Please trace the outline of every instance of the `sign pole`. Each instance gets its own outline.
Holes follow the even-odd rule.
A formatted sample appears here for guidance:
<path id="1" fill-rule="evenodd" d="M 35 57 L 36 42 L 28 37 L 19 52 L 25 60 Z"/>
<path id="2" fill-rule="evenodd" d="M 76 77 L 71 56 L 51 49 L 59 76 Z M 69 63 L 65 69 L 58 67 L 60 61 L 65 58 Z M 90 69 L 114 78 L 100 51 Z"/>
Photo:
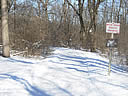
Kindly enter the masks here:
<path id="1" fill-rule="evenodd" d="M 111 69 L 112 57 L 112 47 L 110 47 L 109 50 L 109 63 L 108 70 L 108 74 L 110 77 Z M 114 33 L 111 33 L 111 39 L 115 38 L 114 37 Z"/>
<path id="2" fill-rule="evenodd" d="M 114 33 L 111 34 L 111 39 L 114 39 Z"/>
<path id="3" fill-rule="evenodd" d="M 109 48 L 109 60 L 108 73 L 109 77 L 111 72 L 111 68 L 112 56 L 112 48 Z"/>
<path id="4" fill-rule="evenodd" d="M 120 23 L 106 23 L 106 33 L 111 33 L 111 39 L 107 41 L 107 47 L 109 47 L 109 62 L 108 71 L 108 75 L 110 75 L 111 71 L 112 55 L 113 47 L 115 47 L 115 41 L 111 41 L 114 40 L 114 34 L 119 34 L 120 32 Z"/>

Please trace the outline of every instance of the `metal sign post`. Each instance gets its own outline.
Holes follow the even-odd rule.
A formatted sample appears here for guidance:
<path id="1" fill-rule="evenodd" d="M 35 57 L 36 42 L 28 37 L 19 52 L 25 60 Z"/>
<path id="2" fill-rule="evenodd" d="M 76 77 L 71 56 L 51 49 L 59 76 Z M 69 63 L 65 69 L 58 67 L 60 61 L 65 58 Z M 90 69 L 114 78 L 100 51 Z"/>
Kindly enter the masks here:
<path id="1" fill-rule="evenodd" d="M 109 62 L 108 73 L 109 77 L 110 76 L 111 70 L 112 57 L 112 47 L 109 47 Z M 115 38 L 114 37 L 114 33 L 111 33 L 111 39 Z"/>
<path id="2" fill-rule="evenodd" d="M 111 70 L 112 57 L 112 48 L 109 48 L 109 60 L 108 73 L 109 77 L 110 76 Z"/>
<path id="3" fill-rule="evenodd" d="M 114 37 L 114 33 L 111 33 L 111 39 L 115 38 Z"/>
<path id="4" fill-rule="evenodd" d="M 110 77 L 111 70 L 112 56 L 113 47 L 116 47 L 117 45 L 117 41 L 118 40 L 114 39 L 114 34 L 119 34 L 120 32 L 120 23 L 106 23 L 106 33 L 111 33 L 111 39 L 108 39 L 107 42 L 106 46 L 109 47 L 109 61 L 108 70 L 108 74 Z"/>

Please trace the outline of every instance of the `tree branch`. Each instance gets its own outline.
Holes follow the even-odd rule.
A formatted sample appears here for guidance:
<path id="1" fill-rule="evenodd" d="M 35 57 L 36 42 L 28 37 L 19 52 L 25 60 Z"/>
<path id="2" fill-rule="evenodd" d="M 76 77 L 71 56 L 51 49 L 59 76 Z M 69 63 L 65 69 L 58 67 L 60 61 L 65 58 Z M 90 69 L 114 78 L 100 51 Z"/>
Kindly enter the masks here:
<path id="1" fill-rule="evenodd" d="M 72 2 L 70 2 L 67 0 L 66 0 L 69 5 L 73 8 L 77 15 L 81 15 L 80 14 L 76 8 L 70 3 Z"/>

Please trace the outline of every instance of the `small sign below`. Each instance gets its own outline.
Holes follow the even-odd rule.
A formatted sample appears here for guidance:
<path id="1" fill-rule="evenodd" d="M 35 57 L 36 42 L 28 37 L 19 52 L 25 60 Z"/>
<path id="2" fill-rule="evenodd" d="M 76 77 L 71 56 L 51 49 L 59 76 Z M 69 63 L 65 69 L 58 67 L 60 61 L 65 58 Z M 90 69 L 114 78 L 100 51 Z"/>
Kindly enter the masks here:
<path id="1" fill-rule="evenodd" d="M 106 47 L 117 47 L 118 44 L 118 40 L 116 39 L 107 39 Z"/>
<path id="2" fill-rule="evenodd" d="M 108 33 L 119 34 L 120 32 L 120 23 L 106 23 L 106 33 Z"/>

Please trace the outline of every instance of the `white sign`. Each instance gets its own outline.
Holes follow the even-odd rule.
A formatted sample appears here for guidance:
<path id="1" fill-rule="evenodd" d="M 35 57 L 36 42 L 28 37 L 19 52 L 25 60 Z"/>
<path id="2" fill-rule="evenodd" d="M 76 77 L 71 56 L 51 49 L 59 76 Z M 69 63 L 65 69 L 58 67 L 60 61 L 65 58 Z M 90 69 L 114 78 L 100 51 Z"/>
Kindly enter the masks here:
<path id="1" fill-rule="evenodd" d="M 112 33 L 119 34 L 120 32 L 120 23 L 106 23 L 106 33 Z"/>

